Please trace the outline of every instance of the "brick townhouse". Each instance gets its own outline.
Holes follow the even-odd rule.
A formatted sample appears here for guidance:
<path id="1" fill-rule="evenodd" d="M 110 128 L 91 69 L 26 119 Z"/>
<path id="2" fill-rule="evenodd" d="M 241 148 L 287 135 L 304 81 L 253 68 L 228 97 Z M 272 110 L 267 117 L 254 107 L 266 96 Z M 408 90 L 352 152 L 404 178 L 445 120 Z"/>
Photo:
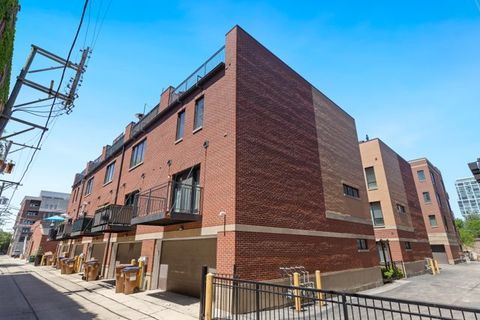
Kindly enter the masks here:
<path id="1" fill-rule="evenodd" d="M 410 164 L 388 146 L 380 138 L 360 142 L 360 150 L 365 176 L 374 230 L 381 262 L 403 262 L 408 276 L 423 273 L 424 269 L 424 259 L 432 256 L 427 233 Z"/>
<path id="2" fill-rule="evenodd" d="M 446 191 L 440 170 L 436 167 L 426 158 L 409 161 L 416 186 L 431 247 L 434 258 L 441 263 L 448 263 L 452 264 L 460 262 L 461 249 L 458 235 L 454 221 L 454 216 L 449 203 L 449 196 Z"/>
<path id="3" fill-rule="evenodd" d="M 59 250 L 63 255 L 85 254 L 87 258 L 95 257 L 102 262 L 103 277 L 112 278 L 114 265 L 141 256 L 147 257 L 147 289 L 160 288 L 198 296 L 201 266 L 206 265 L 220 273 L 231 274 L 235 271 L 240 278 L 267 280 L 280 279 L 279 267 L 303 265 L 310 271 L 322 270 L 326 287 L 338 289 L 355 289 L 376 286 L 382 283 L 376 244 L 370 216 L 354 119 L 237 25 L 226 34 L 225 45 L 179 86 L 166 89 L 161 95 L 160 103 L 137 122 L 128 124 L 122 134 L 104 148 L 100 157 L 88 163 L 86 169 L 75 177 L 68 212 L 72 221 L 58 230 L 57 238 L 62 240 Z"/>

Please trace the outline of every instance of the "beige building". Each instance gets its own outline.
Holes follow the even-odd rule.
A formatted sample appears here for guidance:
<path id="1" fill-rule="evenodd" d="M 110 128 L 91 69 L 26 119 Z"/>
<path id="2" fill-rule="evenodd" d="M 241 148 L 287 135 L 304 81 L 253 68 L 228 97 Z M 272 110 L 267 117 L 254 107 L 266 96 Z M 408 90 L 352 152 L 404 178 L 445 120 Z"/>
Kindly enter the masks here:
<path id="1" fill-rule="evenodd" d="M 366 181 L 368 197 L 377 246 L 382 264 L 387 265 L 393 262 L 397 264 L 401 263 L 405 265 L 407 275 L 419 274 L 424 272 L 424 259 L 432 255 L 415 185 L 409 163 L 378 138 L 360 143 L 360 150 Z"/>
<path id="2" fill-rule="evenodd" d="M 460 257 L 461 249 L 457 231 L 455 226 L 453 213 L 450 207 L 448 194 L 446 191 L 440 170 L 433 165 L 429 160 L 424 158 L 409 161 L 414 179 L 428 235 L 429 240 L 434 258 L 441 263 L 448 263 L 452 264 L 460 262 Z"/>

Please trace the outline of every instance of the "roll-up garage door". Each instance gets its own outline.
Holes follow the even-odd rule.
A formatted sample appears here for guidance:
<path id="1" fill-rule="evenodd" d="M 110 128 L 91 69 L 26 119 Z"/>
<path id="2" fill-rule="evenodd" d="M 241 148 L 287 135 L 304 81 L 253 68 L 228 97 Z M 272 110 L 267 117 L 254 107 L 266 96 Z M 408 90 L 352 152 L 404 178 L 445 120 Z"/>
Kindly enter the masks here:
<path id="1" fill-rule="evenodd" d="M 448 264 L 448 259 L 447 254 L 446 254 L 444 245 L 431 245 L 432 252 L 433 258 L 434 259 L 438 261 L 438 263 L 443 264 Z"/>
<path id="2" fill-rule="evenodd" d="M 200 296 L 201 274 L 201 269 L 204 264 L 211 268 L 215 268 L 216 264 L 216 238 L 210 239 L 179 240 L 163 241 L 161 253 L 161 269 L 165 270 L 166 277 L 166 290 L 196 297 Z"/>

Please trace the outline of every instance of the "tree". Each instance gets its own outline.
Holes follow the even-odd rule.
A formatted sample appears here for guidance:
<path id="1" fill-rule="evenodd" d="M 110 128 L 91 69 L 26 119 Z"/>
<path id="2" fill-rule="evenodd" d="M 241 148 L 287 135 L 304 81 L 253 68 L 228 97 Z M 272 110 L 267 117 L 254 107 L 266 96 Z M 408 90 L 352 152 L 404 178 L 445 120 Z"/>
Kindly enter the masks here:
<path id="1" fill-rule="evenodd" d="M 459 219 L 455 219 L 455 223 L 457 228 L 459 232 L 460 240 L 465 246 L 472 246 L 476 238 L 480 238 L 480 214 L 476 213 L 472 213 L 464 216 L 465 220 Z"/>
<path id="2" fill-rule="evenodd" d="M 4 253 L 7 252 L 12 236 L 13 235 L 9 232 L 0 231 L 0 253 Z"/>

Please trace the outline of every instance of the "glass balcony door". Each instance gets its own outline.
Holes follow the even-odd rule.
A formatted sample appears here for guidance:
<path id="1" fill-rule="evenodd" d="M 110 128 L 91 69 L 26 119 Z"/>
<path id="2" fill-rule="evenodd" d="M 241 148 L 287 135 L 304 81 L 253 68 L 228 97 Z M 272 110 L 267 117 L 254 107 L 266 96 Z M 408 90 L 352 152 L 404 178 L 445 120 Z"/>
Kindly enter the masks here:
<path id="1" fill-rule="evenodd" d="M 199 175 L 200 171 L 198 167 L 193 167 L 174 176 L 173 183 L 172 204 L 172 211 L 179 213 L 188 213 L 193 214 L 198 213 L 199 205 Z"/>

